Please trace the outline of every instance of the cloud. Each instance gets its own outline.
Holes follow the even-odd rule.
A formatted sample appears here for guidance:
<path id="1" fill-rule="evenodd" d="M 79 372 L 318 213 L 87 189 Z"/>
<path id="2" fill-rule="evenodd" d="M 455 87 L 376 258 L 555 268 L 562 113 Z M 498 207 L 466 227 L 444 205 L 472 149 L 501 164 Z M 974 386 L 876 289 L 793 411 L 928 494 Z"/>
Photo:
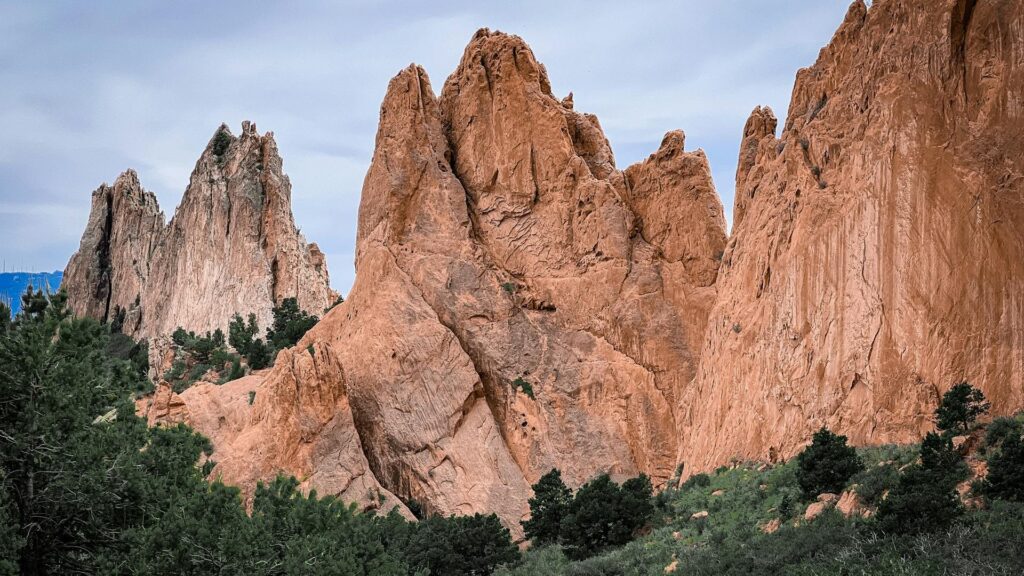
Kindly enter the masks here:
<path id="1" fill-rule="evenodd" d="M 63 269 L 87 220 L 91 190 L 132 166 L 170 215 L 187 184 L 193 164 L 219 123 L 228 122 L 237 133 L 242 120 L 254 120 L 261 130 L 274 130 L 292 184 L 295 217 L 305 236 L 327 252 L 333 283 L 344 292 L 350 287 L 360 186 L 372 153 L 379 105 L 390 77 L 413 60 L 425 66 L 438 93 L 476 28 L 487 26 L 523 36 L 547 68 L 557 95 L 574 91 L 577 109 L 598 114 L 622 168 L 654 152 L 667 129 L 685 129 L 689 148 L 705 148 L 726 210 L 731 213 L 733 175 L 742 125 L 754 105 L 769 104 L 783 117 L 797 68 L 810 65 L 844 15 L 849 0 L 697 0 L 632 3 L 597 1 L 488 3 L 459 1 L 437 4 L 414 1 L 273 3 L 146 0 L 132 3 L 26 2 L 0 1 L 0 141 L 0 257 L 36 269 Z"/>

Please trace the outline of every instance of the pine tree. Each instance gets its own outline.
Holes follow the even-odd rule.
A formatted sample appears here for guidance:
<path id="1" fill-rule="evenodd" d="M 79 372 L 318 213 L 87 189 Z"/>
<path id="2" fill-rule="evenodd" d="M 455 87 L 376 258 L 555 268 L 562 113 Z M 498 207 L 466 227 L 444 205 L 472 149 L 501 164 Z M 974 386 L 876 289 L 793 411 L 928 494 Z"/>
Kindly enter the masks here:
<path id="1" fill-rule="evenodd" d="M 966 476 L 967 470 L 961 458 L 953 448 L 950 438 L 930 432 L 922 443 L 920 450 L 921 461 L 904 471 L 897 485 L 879 505 L 878 520 L 884 531 L 892 533 L 906 533 L 911 534 L 939 530 L 947 527 L 962 514 L 962 507 L 956 489 L 956 484 Z"/>
<path id="2" fill-rule="evenodd" d="M 937 429 L 954 434 L 965 433 L 981 415 L 987 413 L 991 405 L 986 400 L 983 393 L 966 382 L 961 382 L 953 387 L 944 394 L 941 402 L 935 413 L 937 422 Z"/>
<path id="3" fill-rule="evenodd" d="M 264 369 L 272 363 L 271 349 L 260 339 L 256 339 L 250 347 L 247 357 L 247 362 L 250 368 L 254 370 Z"/>
<path id="4" fill-rule="evenodd" d="M 290 297 L 283 300 L 280 305 L 273 308 L 274 323 L 272 327 L 267 330 L 266 335 L 267 343 L 275 350 L 280 350 L 295 345 L 304 334 L 317 323 L 318 318 L 308 314 L 300 308 L 296 298 Z"/>
<path id="5" fill-rule="evenodd" d="M 534 546 L 554 543 L 558 541 L 561 522 L 572 500 L 572 492 L 563 481 L 559 470 L 556 467 L 540 478 L 532 487 L 535 496 L 529 499 L 531 518 L 523 522 L 523 527 L 526 535 L 532 542 Z"/>
<path id="6" fill-rule="evenodd" d="M 1019 434 L 1009 434 L 1002 442 L 999 451 L 988 459 L 989 470 L 985 484 L 985 492 L 990 497 L 1020 502 L 1024 502 L 1024 442 Z"/>
<path id="7" fill-rule="evenodd" d="M 854 448 L 847 445 L 847 438 L 833 433 L 823 426 L 819 431 L 813 435 L 812 444 L 797 456 L 797 478 L 805 499 L 812 499 L 823 492 L 837 493 L 841 491 L 852 476 L 865 468 Z"/>
<path id="8" fill-rule="evenodd" d="M 235 314 L 229 325 L 229 332 L 228 343 L 235 349 L 237 353 L 243 356 L 248 355 L 251 346 L 255 337 L 258 332 L 258 328 L 255 314 L 249 314 L 247 324 L 239 314 Z"/>

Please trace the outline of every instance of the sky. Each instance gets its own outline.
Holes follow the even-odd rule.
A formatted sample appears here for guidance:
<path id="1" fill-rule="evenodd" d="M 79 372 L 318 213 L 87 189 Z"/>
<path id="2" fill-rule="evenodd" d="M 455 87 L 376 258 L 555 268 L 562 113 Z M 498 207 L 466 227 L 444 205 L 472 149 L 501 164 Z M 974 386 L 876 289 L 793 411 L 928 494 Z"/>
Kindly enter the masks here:
<path id="1" fill-rule="evenodd" d="M 0 0 L 0 270 L 61 270 L 77 247 L 88 216 L 92 190 L 134 167 L 145 189 L 155 192 L 168 220 L 181 198 L 195 162 L 219 124 L 226 121 L 237 135 L 244 119 L 254 121 L 260 131 L 273 131 L 291 181 L 294 219 L 308 241 L 316 241 L 326 254 L 333 286 L 345 294 L 354 279 L 353 257 L 360 188 L 371 158 L 380 104 L 390 78 L 412 61 L 423 65 L 437 94 L 475 31 L 483 26 L 522 36 L 547 68 L 556 98 L 573 91 L 576 110 L 598 115 L 621 169 L 651 154 L 668 130 L 684 129 L 687 149 L 705 149 L 730 223 L 736 161 L 744 122 L 755 105 L 770 105 L 783 120 L 797 69 L 811 65 L 842 19 L 851 0 L 517 1 L 344 1 L 72 1 Z"/>

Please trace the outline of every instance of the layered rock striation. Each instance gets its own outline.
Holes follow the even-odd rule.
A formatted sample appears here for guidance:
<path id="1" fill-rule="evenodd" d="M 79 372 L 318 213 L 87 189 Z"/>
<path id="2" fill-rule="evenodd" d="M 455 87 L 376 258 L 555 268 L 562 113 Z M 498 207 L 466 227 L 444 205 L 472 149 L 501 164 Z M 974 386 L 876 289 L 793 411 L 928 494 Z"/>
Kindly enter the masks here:
<path id="1" fill-rule="evenodd" d="M 993 0 L 877 0 L 870 9 L 857 0 L 814 66 L 799 71 L 782 136 L 775 138 L 776 120 L 770 109 L 756 109 L 745 127 L 737 175 L 734 227 L 718 278 L 718 297 L 708 325 L 698 378 L 687 397 L 688 422 L 681 432 L 681 459 L 699 471 L 732 458 L 781 458 L 793 455 L 822 424 L 848 435 L 857 444 L 915 441 L 932 426 L 931 415 L 944 390 L 965 379 L 983 390 L 998 413 L 1024 408 L 1024 185 L 1024 101 L 1024 3 Z"/>
<path id="2" fill-rule="evenodd" d="M 125 314 L 124 333 L 158 342 L 179 327 L 200 332 L 225 328 L 234 313 L 255 313 L 262 327 L 270 325 L 272 306 L 287 297 L 296 297 L 301 307 L 319 316 L 336 298 L 330 289 L 324 256 L 315 244 L 307 244 L 295 226 L 290 205 L 291 190 L 272 133 L 259 134 L 253 124 L 245 122 L 240 136 L 233 136 L 226 125 L 219 128 L 198 161 L 181 203 L 167 226 L 153 194 L 142 189 L 135 172 L 128 170 L 110 186 L 103 185 L 94 193 L 92 211 L 78 252 L 70 259 L 62 284 L 68 292 L 70 306 L 76 313 L 107 321 L 122 310 Z"/>

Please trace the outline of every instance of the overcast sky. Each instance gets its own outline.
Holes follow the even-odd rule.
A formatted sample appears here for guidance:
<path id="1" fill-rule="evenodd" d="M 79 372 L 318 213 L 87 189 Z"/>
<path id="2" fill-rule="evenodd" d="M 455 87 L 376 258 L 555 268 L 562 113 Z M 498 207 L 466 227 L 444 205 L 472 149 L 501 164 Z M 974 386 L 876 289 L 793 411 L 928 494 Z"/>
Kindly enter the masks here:
<path id="1" fill-rule="evenodd" d="M 487 27 L 521 35 L 547 67 L 556 97 L 573 91 L 576 110 L 598 114 L 621 169 L 655 151 L 666 130 L 684 129 L 688 149 L 703 148 L 709 156 L 717 189 L 731 221 L 734 172 L 743 122 L 756 105 L 770 104 L 781 120 L 787 108 L 796 71 L 812 63 L 841 20 L 851 0 L 682 0 L 668 1 L 388 2 L 138 1 L 0 1 L 0 266 L 31 271 L 62 269 L 77 246 L 88 215 L 91 191 L 129 167 L 136 169 L 144 187 L 155 192 L 168 219 L 181 197 L 196 159 L 219 124 L 226 121 L 237 135 L 243 119 L 275 134 L 292 185 L 295 220 L 305 236 L 326 251 L 333 285 L 345 293 L 353 281 L 353 255 L 360 187 L 370 160 L 380 103 L 389 79 L 412 61 L 425 66 L 438 93 L 476 28 Z"/>

